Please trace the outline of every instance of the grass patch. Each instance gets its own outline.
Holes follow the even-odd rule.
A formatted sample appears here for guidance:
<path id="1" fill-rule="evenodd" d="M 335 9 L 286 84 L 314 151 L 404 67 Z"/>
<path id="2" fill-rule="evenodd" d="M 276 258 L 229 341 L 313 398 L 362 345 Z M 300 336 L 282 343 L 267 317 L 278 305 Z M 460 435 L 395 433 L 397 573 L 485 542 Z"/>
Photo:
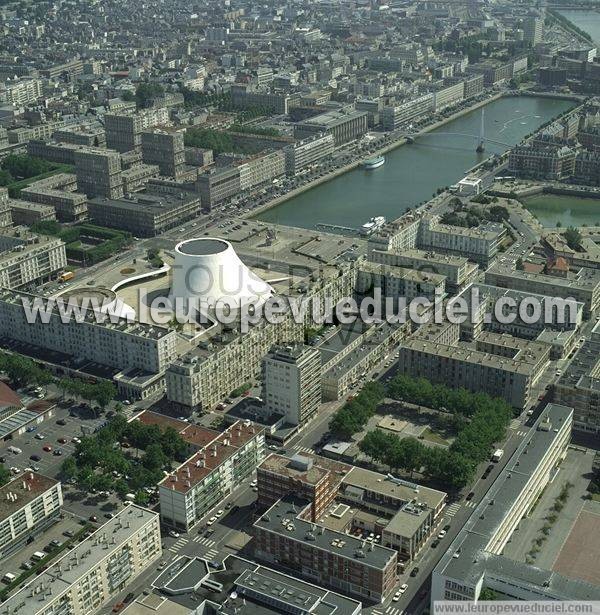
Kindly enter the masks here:
<path id="1" fill-rule="evenodd" d="M 434 431 L 429 427 L 427 427 L 420 437 L 425 440 L 431 442 L 442 445 L 448 446 L 450 443 L 439 434 Z"/>

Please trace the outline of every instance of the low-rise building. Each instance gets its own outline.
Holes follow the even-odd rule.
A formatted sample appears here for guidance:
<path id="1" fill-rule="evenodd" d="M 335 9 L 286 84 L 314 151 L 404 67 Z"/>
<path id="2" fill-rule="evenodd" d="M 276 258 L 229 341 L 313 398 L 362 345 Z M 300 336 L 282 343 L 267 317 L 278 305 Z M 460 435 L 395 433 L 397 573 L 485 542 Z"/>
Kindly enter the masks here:
<path id="1" fill-rule="evenodd" d="M 29 540 L 42 532 L 59 518 L 63 501 L 60 481 L 32 472 L 25 472 L 0 488 L 0 557 L 5 558 L 10 554 L 19 549 Z"/>
<path id="2" fill-rule="evenodd" d="M 250 421 L 237 421 L 221 433 L 196 426 L 188 428 L 194 432 L 186 437 L 201 444 L 197 452 L 159 483 L 160 513 L 162 522 L 167 525 L 188 531 L 207 515 L 212 509 L 232 493 L 233 489 L 249 478 L 265 457 L 264 430 Z"/>

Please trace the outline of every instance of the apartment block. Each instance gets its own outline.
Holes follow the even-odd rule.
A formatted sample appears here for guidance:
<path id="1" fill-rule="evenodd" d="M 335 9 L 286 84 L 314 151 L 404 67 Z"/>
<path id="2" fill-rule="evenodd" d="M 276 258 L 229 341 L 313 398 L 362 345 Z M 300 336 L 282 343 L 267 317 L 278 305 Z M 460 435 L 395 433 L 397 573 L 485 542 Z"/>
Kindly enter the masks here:
<path id="1" fill-rule="evenodd" d="M 72 222 L 84 219 L 87 215 L 87 197 L 82 194 L 48 187 L 36 186 L 31 185 L 21 190 L 20 195 L 23 200 L 53 208 L 59 221 L 66 222 Z"/>
<path id="2" fill-rule="evenodd" d="M 272 346 L 284 343 L 300 342 L 303 338 L 303 327 L 288 316 L 279 324 L 263 322 L 253 327 L 246 333 L 224 332 L 203 342 L 199 346 L 171 364 L 166 374 L 167 390 L 167 398 L 174 404 L 188 411 L 197 408 L 210 409 L 228 396 L 232 391 L 260 373 L 262 359 Z"/>
<path id="3" fill-rule="evenodd" d="M 22 610 L 29 615 L 61 615 L 65 613 L 76 613 L 80 615 L 91 615 L 98 612 L 107 602 L 116 596 L 159 559 L 162 553 L 161 540 L 158 514 L 132 504 L 122 509 L 111 519 L 92 534 L 69 550 L 20 590 L 10 596 L 2 605 L 10 612 Z"/>
<path id="4" fill-rule="evenodd" d="M 97 124 L 80 124 L 73 126 L 65 126 L 55 131 L 51 137 L 56 141 L 76 145 L 102 147 L 106 145 L 106 137 L 105 132 L 101 125 Z"/>
<path id="5" fill-rule="evenodd" d="M 162 175 L 173 177 L 177 179 L 184 173 L 185 165 L 184 131 L 179 129 L 173 129 L 162 127 L 157 127 L 152 129 L 143 131 L 141 135 L 141 141 L 142 155 L 144 163 L 158 166 Z"/>
<path id="6" fill-rule="evenodd" d="M 485 272 L 485 283 L 496 286 L 566 299 L 572 298 L 584 305 L 584 319 L 596 314 L 600 306 L 600 271 L 587 268 L 578 268 L 574 271 L 569 270 L 564 277 L 529 271 L 512 269 L 511 267 L 500 264 L 496 264 Z"/>
<path id="7" fill-rule="evenodd" d="M 99 225 L 128 231 L 137 236 L 148 237 L 155 236 L 188 220 L 193 218 L 199 213 L 200 201 L 198 197 L 192 193 L 168 194 L 134 193 L 127 197 L 111 199 L 105 198 L 93 198 L 88 200 L 88 208 L 89 216 Z"/>
<path id="8" fill-rule="evenodd" d="M 268 411 L 284 415 L 287 423 L 302 427 L 309 421 L 316 416 L 321 402 L 321 355 L 317 349 L 309 346 L 301 345 L 275 347 L 263 358 L 262 365 L 263 388 L 262 397 Z"/>
<path id="9" fill-rule="evenodd" d="M 434 96 L 433 109 L 436 114 L 448 107 L 455 105 L 463 100 L 464 100 L 465 86 L 464 81 L 459 82 L 454 84 L 447 84 L 441 83 L 437 84 L 437 89 L 433 92 Z"/>
<path id="10" fill-rule="evenodd" d="M 237 421 L 221 433 L 195 426 L 189 428 L 195 432 L 189 435 L 199 447 L 198 451 L 174 471 L 159 483 L 160 507 L 160 514 L 162 522 L 170 526 L 188 531 L 206 516 L 208 512 L 230 495 L 232 491 L 250 477 L 265 457 L 264 430 L 250 421 Z"/>
<path id="11" fill-rule="evenodd" d="M 445 288 L 447 292 L 456 293 L 474 280 L 478 270 L 477 265 L 468 261 L 467 257 L 442 254 L 418 249 L 394 250 L 389 251 L 373 249 L 369 254 L 369 259 L 375 263 L 412 269 L 425 273 L 441 275 L 445 278 Z"/>
<path id="12" fill-rule="evenodd" d="M 395 550 L 372 543 L 366 545 L 364 541 L 354 536 L 314 523 L 310 520 L 310 502 L 289 496 L 276 502 L 256 520 L 253 526 L 254 542 L 254 554 L 257 559 L 286 572 L 309 579 L 319 585 L 336 589 L 346 595 L 354 596 L 369 603 L 381 603 L 388 597 L 397 582 L 397 554 Z"/>
<path id="13" fill-rule="evenodd" d="M 196 190 L 200 193 L 202 207 L 209 210 L 215 205 L 230 197 L 240 193 L 240 170 L 236 167 L 223 167 L 210 169 L 199 175 L 196 184 Z"/>
<path id="14" fill-rule="evenodd" d="M 118 152 L 111 150 L 84 147 L 74 151 L 74 160 L 77 179 L 78 191 L 83 193 L 90 197 L 103 197 L 111 199 L 117 199 L 123 197 L 123 183 L 121 171 L 121 158 Z"/>
<path id="15" fill-rule="evenodd" d="M 23 78 L 16 81 L 8 81 L 0 86 L 0 101 L 7 104 L 11 104 L 17 106 L 23 106 L 34 102 L 42 96 L 42 81 L 34 78 Z"/>
<path id="16" fill-rule="evenodd" d="M 57 238 L 30 233 L 25 227 L 9 228 L 0 233 L 0 287 L 14 289 L 50 280 L 67 267 L 67 262 L 64 242 Z"/>
<path id="17" fill-rule="evenodd" d="M 379 290 L 383 299 L 393 299 L 393 305 L 397 307 L 399 299 L 405 299 L 407 304 L 415 298 L 426 297 L 433 301 L 435 297 L 443 297 L 445 293 L 445 277 L 441 274 L 366 261 L 362 261 L 358 266 L 355 290 L 359 295 L 372 294 Z"/>
<path id="18" fill-rule="evenodd" d="M 434 530 L 446 503 L 446 493 L 412 483 L 312 454 L 295 455 L 291 458 L 273 454 L 266 458 L 257 470 L 258 492 L 258 504 L 261 509 L 267 509 L 280 499 L 293 495 L 309 502 L 310 506 L 304 518 L 316 523 L 322 523 L 348 535 L 369 534 L 369 542 L 397 550 L 400 562 L 412 561 L 424 546 Z"/>
<path id="19" fill-rule="evenodd" d="M 276 151 L 265 153 L 260 153 L 244 159 L 236 165 L 239 171 L 240 190 L 243 191 L 265 183 L 270 182 L 274 179 L 281 176 L 285 173 L 285 154 L 281 149 Z"/>
<path id="20" fill-rule="evenodd" d="M 570 177 L 575 173 L 576 149 L 565 145 L 560 146 L 535 143 L 516 146 L 510 151 L 508 172 L 526 177 L 560 180 Z"/>
<path id="21" fill-rule="evenodd" d="M 435 102 L 433 93 L 429 93 L 415 99 L 407 101 L 395 106 L 384 107 L 381 113 L 382 126 L 384 130 L 391 131 L 421 118 L 433 112 Z"/>
<path id="22" fill-rule="evenodd" d="M 16 199 L 9 199 L 8 204 L 10 209 L 12 220 L 15 225 L 21 225 L 30 226 L 38 222 L 49 221 L 56 220 L 56 213 L 54 208 L 44 204 Z"/>
<path id="23" fill-rule="evenodd" d="M 135 112 L 130 114 L 125 112 L 113 113 L 109 113 L 104 116 L 107 147 L 123 153 L 141 148 L 142 143 L 142 132 L 147 129 L 156 126 L 162 126 L 168 124 L 169 120 L 169 110 L 163 107 L 158 107 Z"/>
<path id="24" fill-rule="evenodd" d="M 332 134 L 335 146 L 337 147 L 360 137 L 368 131 L 368 114 L 362 111 L 358 111 L 351 107 L 344 107 L 344 108 L 328 111 L 298 123 L 294 127 L 294 137 L 297 139 L 304 139 L 319 134 Z"/>
<path id="25" fill-rule="evenodd" d="M 489 223 L 475 228 L 465 228 L 441 224 L 439 216 L 424 216 L 421 220 L 417 241 L 418 248 L 466 257 L 482 266 L 488 266 L 496 257 L 503 238 L 506 234 L 506 230 L 502 225 Z"/>
<path id="26" fill-rule="evenodd" d="M 477 392 L 484 392 L 493 397 L 501 397 L 515 408 L 524 409 L 532 400 L 533 388 L 543 373 L 549 361 L 550 348 L 548 344 L 519 339 L 506 334 L 498 334 L 485 331 L 472 343 L 459 342 L 459 324 L 432 325 L 422 326 L 412 337 L 400 343 L 399 352 L 398 371 L 416 377 L 424 377 L 436 382 Z M 452 333 L 452 340 L 440 340 L 439 334 L 442 330 Z"/>
<path id="27" fill-rule="evenodd" d="M 573 408 L 573 429 L 584 432 L 594 434 L 600 434 L 600 324 L 596 324 L 589 339 L 583 343 L 554 386 L 554 398 L 557 403 L 567 405 Z"/>
<path id="28" fill-rule="evenodd" d="M 410 334 L 410 319 L 406 319 L 405 323 L 390 323 L 386 322 L 365 326 L 364 331 L 358 324 L 339 328 L 336 334 L 323 341 L 318 348 L 322 354 L 322 372 L 321 380 L 323 400 L 330 401 L 342 399 L 350 390 L 358 385 L 366 376 L 368 372 L 394 351 L 399 343 Z"/>
<path id="29" fill-rule="evenodd" d="M 477 602 L 484 587 L 499 593 L 507 600 L 532 600 L 555 601 L 600 600 L 600 588 L 584 581 L 566 577 L 553 570 L 512 559 L 502 552 L 521 522 L 530 512 L 544 489 L 554 478 L 566 454 L 570 439 L 573 416 L 572 408 L 550 403 L 544 409 L 463 527 L 442 556 L 432 574 L 431 605 L 440 600 Z"/>
<path id="30" fill-rule="evenodd" d="M 231 88 L 232 102 L 235 108 L 264 107 L 271 108 L 275 114 L 288 114 L 291 98 L 289 93 L 273 91 L 254 85 L 234 84 Z"/>
<path id="31" fill-rule="evenodd" d="M 333 154 L 334 148 L 334 140 L 332 134 L 325 134 L 302 140 L 295 143 L 284 148 L 285 156 L 285 166 L 287 175 L 294 176 L 301 170 L 314 163 Z"/>
<path id="32" fill-rule="evenodd" d="M 34 472 L 25 472 L 0 488 L 0 557 L 5 558 L 26 544 L 27 540 L 41 533 L 59 518 L 63 500 L 60 482 L 56 480 Z"/>
<path id="33" fill-rule="evenodd" d="M 48 322 L 44 323 L 41 318 L 28 322 L 23 305 L 23 299 L 33 302 L 37 296 L 19 291 L 3 290 L 0 294 L 0 336 L 80 359 L 84 359 L 118 369 L 135 369 L 148 373 L 161 373 L 176 358 L 176 332 L 165 328 L 137 323 L 129 323 L 124 320 L 117 323 L 111 323 L 109 317 L 103 322 L 96 318 L 91 309 L 84 313 L 84 318 L 80 321 L 70 318 L 68 322 L 62 322 L 57 307 L 51 304 L 46 308 L 49 299 L 37 297 L 48 313 Z"/>
<path id="34" fill-rule="evenodd" d="M 5 188 L 0 188 L 0 229 L 12 226 L 12 218 L 11 211 L 9 203 L 8 190 Z"/>

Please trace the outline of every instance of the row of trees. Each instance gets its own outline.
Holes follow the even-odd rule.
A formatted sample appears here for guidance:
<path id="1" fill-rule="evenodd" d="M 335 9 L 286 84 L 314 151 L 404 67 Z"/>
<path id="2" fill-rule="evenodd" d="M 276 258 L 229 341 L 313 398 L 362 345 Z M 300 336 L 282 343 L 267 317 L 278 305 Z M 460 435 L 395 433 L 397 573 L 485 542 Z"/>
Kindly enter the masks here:
<path id="1" fill-rule="evenodd" d="M 0 353 L 0 371 L 6 373 L 15 388 L 37 385 L 43 386 L 53 383 L 57 385 L 64 395 L 68 393 L 86 400 L 96 402 L 101 408 L 105 408 L 115 397 L 117 392 L 115 385 L 111 382 L 104 380 L 95 383 L 73 378 L 56 379 L 50 372 L 44 369 L 32 359 L 18 354 Z"/>
<path id="2" fill-rule="evenodd" d="M 390 471 L 402 470 L 411 476 L 417 471 L 427 478 L 446 485 L 452 489 L 458 490 L 470 482 L 473 477 L 475 465 L 472 461 L 454 450 L 438 447 L 428 447 L 414 437 L 400 438 L 394 434 L 387 434 L 378 429 L 368 433 L 359 445 L 360 451 L 375 461 L 389 467 Z"/>
<path id="3" fill-rule="evenodd" d="M 377 406 L 385 396 L 385 387 L 379 381 L 374 381 L 366 384 L 363 388 L 354 398 L 349 401 L 339 410 L 335 414 L 329 424 L 330 431 L 342 438 L 348 438 L 362 429 L 368 421 L 375 413 Z"/>
<path id="4" fill-rule="evenodd" d="M 187 146 L 209 149 L 211 149 L 215 155 L 226 152 L 232 152 L 235 150 L 232 136 L 225 131 L 219 131 L 208 129 L 196 128 L 192 128 L 186 131 L 184 139 Z"/>
<path id="5" fill-rule="evenodd" d="M 2 171 L 4 171 L 3 178 L 10 177 L 10 181 L 1 185 L 6 185 L 13 181 L 30 178 L 39 175 L 49 172 L 55 168 L 53 164 L 42 159 L 24 154 L 11 154 L 4 159 L 1 164 Z"/>
<path id="6" fill-rule="evenodd" d="M 146 425 L 138 421 L 128 422 L 122 415 L 116 415 L 99 431 L 93 436 L 82 438 L 76 448 L 73 456 L 65 460 L 62 466 L 62 474 L 69 479 L 75 479 L 80 487 L 91 492 L 100 491 L 114 491 L 123 496 L 128 493 L 134 493 L 138 503 L 146 503 L 148 497 L 145 489 L 156 485 L 163 477 L 163 470 L 170 471 L 174 461 L 181 462 L 187 457 L 188 445 L 171 426 L 163 430 L 155 425 Z"/>
<path id="7" fill-rule="evenodd" d="M 97 403 L 103 410 L 116 396 L 117 391 L 115 385 L 111 382 L 104 380 L 94 383 L 87 382 L 83 380 L 68 378 L 62 378 L 56 382 L 63 395 L 68 394 L 76 396 L 88 401 Z"/>

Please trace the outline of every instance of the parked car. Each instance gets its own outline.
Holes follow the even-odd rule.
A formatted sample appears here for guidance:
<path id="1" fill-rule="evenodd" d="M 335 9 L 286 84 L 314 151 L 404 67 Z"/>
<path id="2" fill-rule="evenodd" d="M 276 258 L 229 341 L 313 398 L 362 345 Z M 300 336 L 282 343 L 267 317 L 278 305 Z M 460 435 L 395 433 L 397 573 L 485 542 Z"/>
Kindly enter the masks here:
<path id="1" fill-rule="evenodd" d="M 178 539 L 180 536 L 180 534 L 174 530 L 170 530 L 169 532 L 169 536 L 170 536 L 173 538 Z"/>
<path id="2" fill-rule="evenodd" d="M 420 568 L 416 567 L 411 570 L 410 575 L 412 577 L 416 577 L 419 571 L 419 569 Z"/>
<path id="3" fill-rule="evenodd" d="M 52 451 L 52 447 L 50 445 L 46 445 L 41 449 L 46 452 L 50 452 Z"/>

